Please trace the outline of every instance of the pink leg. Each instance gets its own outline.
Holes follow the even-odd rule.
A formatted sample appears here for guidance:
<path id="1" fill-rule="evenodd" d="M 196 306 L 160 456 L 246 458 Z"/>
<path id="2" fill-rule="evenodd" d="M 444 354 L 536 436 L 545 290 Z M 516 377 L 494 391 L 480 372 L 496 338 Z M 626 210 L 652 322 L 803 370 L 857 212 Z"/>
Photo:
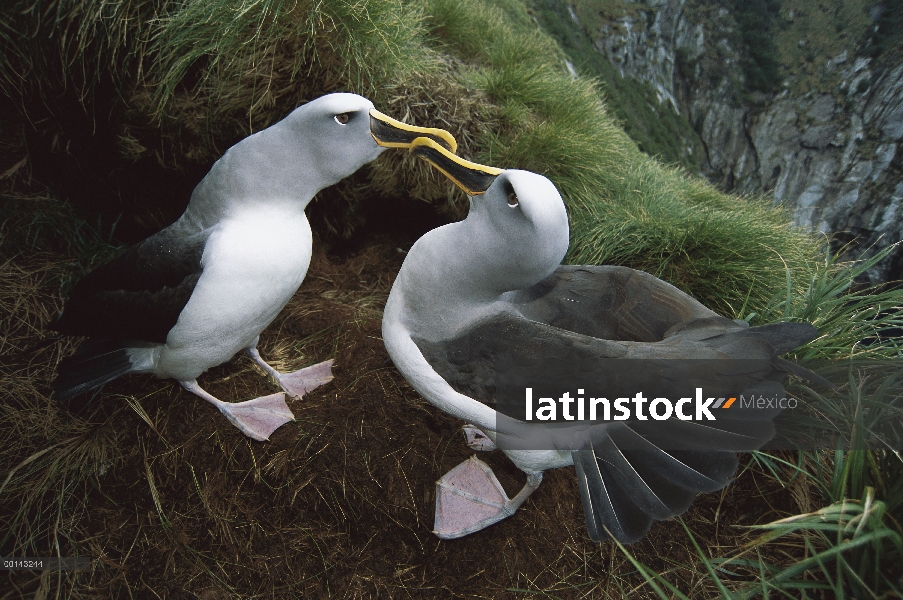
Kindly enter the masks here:
<path id="1" fill-rule="evenodd" d="M 334 361 L 331 359 L 291 373 L 281 373 L 269 365 L 262 359 L 256 346 L 245 349 L 249 356 L 262 368 L 277 381 L 285 392 L 292 396 L 300 399 L 305 394 L 333 379 L 331 368 Z"/>
<path id="2" fill-rule="evenodd" d="M 260 397 L 240 403 L 230 403 L 221 401 L 202 389 L 195 380 L 179 382 L 185 389 L 206 400 L 218 408 L 223 415 L 227 417 L 232 424 L 249 437 L 258 441 L 267 441 L 270 435 L 283 424 L 294 420 L 294 416 L 287 405 L 283 393 Z"/>

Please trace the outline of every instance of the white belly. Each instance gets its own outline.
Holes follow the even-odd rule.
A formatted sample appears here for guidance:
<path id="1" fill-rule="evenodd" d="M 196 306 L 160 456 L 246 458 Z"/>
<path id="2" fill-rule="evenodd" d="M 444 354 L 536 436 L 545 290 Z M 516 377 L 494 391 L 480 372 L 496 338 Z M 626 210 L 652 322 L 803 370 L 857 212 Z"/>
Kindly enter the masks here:
<path id="1" fill-rule="evenodd" d="M 250 346 L 265 327 L 269 325 L 291 298 L 305 277 L 311 257 L 312 241 L 310 226 L 304 214 L 287 214 L 283 211 L 258 210 L 251 214 L 236 215 L 220 223 L 208 241 L 202 258 L 203 272 L 188 302 L 162 348 L 154 371 L 158 376 L 186 380 L 194 379 L 207 369 L 227 361 L 237 352 Z"/>

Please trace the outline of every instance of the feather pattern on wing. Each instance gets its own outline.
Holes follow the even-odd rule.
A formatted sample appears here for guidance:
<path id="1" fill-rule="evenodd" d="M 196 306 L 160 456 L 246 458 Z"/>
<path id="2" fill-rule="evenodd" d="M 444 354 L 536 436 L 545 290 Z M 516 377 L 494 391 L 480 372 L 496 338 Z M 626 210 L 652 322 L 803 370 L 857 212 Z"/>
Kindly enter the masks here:
<path id="1" fill-rule="evenodd" d="M 189 299 L 202 272 L 201 260 L 210 229 L 188 236 L 171 226 L 129 248 L 117 258 L 95 269 L 78 282 L 72 291 L 63 312 L 50 324 L 50 328 L 65 334 L 113 339 L 163 343 Z"/>
<path id="2" fill-rule="evenodd" d="M 618 267 L 561 267 L 546 280 L 524 292 L 512 304 L 523 314 L 499 313 L 468 328 L 454 339 L 435 342 L 413 339 L 432 368 L 458 392 L 473 398 L 516 420 L 524 417 L 511 407 L 522 406 L 525 388 L 534 388 L 534 396 L 556 398 L 566 391 L 586 390 L 587 396 L 624 397 L 641 390 L 647 398 L 692 396 L 695 387 L 703 387 L 708 395 L 783 393 L 781 383 L 789 370 L 778 355 L 811 339 L 817 332 L 810 324 L 784 323 L 752 328 L 718 316 L 669 285 L 643 273 Z M 738 465 L 736 452 L 757 449 L 774 436 L 773 410 L 746 410 L 739 406 L 719 414 L 716 421 L 651 420 L 597 421 L 589 442 L 572 452 L 590 538 L 598 541 L 607 537 L 606 530 L 623 543 L 635 542 L 647 532 L 653 520 L 665 519 L 684 513 L 697 493 L 714 491 L 728 485 Z"/>

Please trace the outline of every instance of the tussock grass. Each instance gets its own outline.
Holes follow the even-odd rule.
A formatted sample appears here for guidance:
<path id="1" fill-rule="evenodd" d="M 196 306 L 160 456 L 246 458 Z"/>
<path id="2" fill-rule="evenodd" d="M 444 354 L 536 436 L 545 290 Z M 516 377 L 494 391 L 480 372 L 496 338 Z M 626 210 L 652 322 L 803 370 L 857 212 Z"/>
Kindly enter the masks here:
<path id="1" fill-rule="evenodd" d="M 621 264 L 645 270 L 672 282 L 723 313 L 737 316 L 741 306 L 761 308 L 782 284 L 785 266 L 793 273 L 804 271 L 819 254 L 819 239 L 791 227 L 789 215 L 763 199 L 730 197 L 674 168 L 663 166 L 640 152 L 606 111 L 594 80 L 572 79 L 564 67 L 561 52 L 524 19 L 505 18 L 518 7 L 509 2 L 507 13 L 489 2 L 436 0 L 429 3 L 430 24 L 448 47 L 477 65 L 463 74 L 466 83 L 483 91 L 501 107 L 502 121 L 498 129 L 481 131 L 479 159 L 498 166 L 524 169 L 544 173 L 559 187 L 570 211 L 572 240 L 569 263 Z"/>
<path id="2" fill-rule="evenodd" d="M 756 528 L 767 532 L 743 545 L 732 556 L 702 560 L 718 570 L 711 578 L 731 580 L 744 571 L 757 582 L 737 588 L 731 597 L 747 598 L 776 592 L 782 594 L 831 594 L 835 597 L 880 597 L 902 593 L 899 569 L 891 566 L 903 563 L 903 458 L 899 451 L 903 433 L 903 374 L 901 370 L 899 337 L 903 291 L 898 287 L 858 289 L 856 282 L 895 248 L 889 247 L 864 260 L 840 262 L 830 254 L 813 270 L 804 293 L 796 293 L 788 271 L 786 292 L 774 296 L 762 314 L 748 316 L 765 323 L 780 320 L 812 321 L 823 334 L 796 352 L 799 357 L 817 361 L 808 363 L 837 386 L 835 390 L 798 383 L 788 389 L 805 403 L 803 411 L 791 411 L 780 419 L 785 433 L 797 432 L 798 452 L 754 453 L 754 461 L 788 488 L 799 490 L 795 495 L 801 513 Z M 786 558 L 778 564 L 762 558 L 763 548 L 781 546 Z M 826 504 L 816 510 L 818 499 Z"/>
<path id="3" fill-rule="evenodd" d="M 18 107 L 26 113 L 31 109 L 27 100 L 36 98 L 52 104 L 61 91 L 70 88 L 84 101 L 94 101 L 94 90 L 101 78 L 111 77 L 122 83 L 140 69 L 150 23 L 164 3 L 158 0 L 147 0 L 139 2 L 123 2 L 107 0 L 54 0 L 43 3 L 13 0 L 5 4 L 0 16 L 0 43 L 3 57 L 0 61 L 0 89 L 4 96 L 18 100 Z"/>
<path id="4" fill-rule="evenodd" d="M 750 530 L 766 532 L 744 544 L 729 558 L 713 558 L 707 555 L 688 527 L 684 523 L 685 532 L 700 562 L 702 578 L 689 594 L 674 585 L 665 574 L 651 571 L 633 556 L 626 547 L 618 546 L 645 579 L 657 598 L 688 600 L 697 596 L 702 589 L 708 588 L 706 596 L 739 599 L 758 597 L 825 597 L 844 598 L 848 592 L 854 597 L 881 597 L 883 593 L 900 594 L 900 584 L 881 567 L 894 556 L 899 557 L 903 551 L 903 541 L 898 531 L 890 528 L 883 518 L 885 510 L 883 503 L 875 501 L 874 490 L 869 488 L 861 500 L 844 500 L 807 514 L 796 515 L 766 524 L 753 526 Z M 776 548 L 786 557 L 807 556 L 789 564 L 775 564 L 763 555 Z M 753 577 L 759 580 L 751 584 L 741 582 L 744 577 Z"/>
<path id="5" fill-rule="evenodd" d="M 749 597 L 761 592 L 797 594 L 892 591 L 898 558 L 899 456 L 839 446 L 834 452 L 754 454 L 736 483 L 719 494 L 702 495 L 683 519 L 657 524 L 646 540 L 626 548 L 588 543 L 573 475 L 566 469 L 552 471 L 529 505 L 491 531 L 451 543 L 439 543 L 431 536 L 434 478 L 467 457 L 456 422 L 428 406 L 388 364 L 379 336 L 381 309 L 402 256 L 392 248 L 376 246 L 341 263 L 316 253 L 304 288 L 262 338 L 261 352 L 284 368 L 298 368 L 335 355 L 337 383 L 291 406 L 299 420 L 279 430 L 268 445 L 251 444 L 206 406 L 171 383 L 134 376 L 111 386 L 84 420 L 71 421 L 47 400 L 47 384 L 59 355 L 72 349 L 60 341 L 33 358 L 3 363 L 0 384 L 14 396 L 4 399 L 0 421 L 0 500 L 4 551 L 13 554 L 81 553 L 97 558 L 93 572 L 50 579 L 19 573 L 9 580 L 27 594 L 44 588 L 83 597 L 92 592 L 108 595 L 173 594 L 189 583 L 207 595 L 290 597 L 297 594 L 442 596 L 450 590 L 485 598 L 508 592 L 541 597 Z M 60 307 L 60 271 L 71 258 L 60 249 L 56 255 L 20 253 L 3 261 L 2 288 L 4 350 L 26 348 L 42 336 L 42 325 Z M 203 375 L 201 384 L 223 398 L 243 398 L 273 391 L 272 385 L 243 357 Z M 816 277 L 810 295 L 851 284 L 869 261 L 833 267 L 827 278 Z M 502 456 L 484 455 L 509 491 L 522 485 L 522 476 Z M 831 313 L 852 323 L 859 309 L 840 300 Z M 46 205 L 22 204 L 21 224 L 37 205 L 52 213 L 54 202 L 44 198 Z M 73 225 L 65 234 L 91 240 L 90 227 Z M 71 242 L 57 247 L 78 252 L 92 246 Z M 792 296 L 790 310 L 807 306 L 806 297 Z"/>
<path id="6" fill-rule="evenodd" d="M 349 90 L 381 100 L 383 86 L 400 73 L 428 72 L 436 61 L 422 43 L 421 15 L 415 7 L 397 0 L 374 2 L 365 0 L 324 2 L 269 0 L 224 0 L 211 2 L 191 1 L 180 3 L 155 19 L 148 50 L 153 58 L 145 82 L 152 88 L 151 103 L 156 114 L 163 115 L 174 100 L 187 92 L 195 105 L 208 109 L 208 119 L 245 113 L 252 129 L 258 129 L 281 117 L 286 106 L 297 105 L 327 91 Z"/>
<path id="7" fill-rule="evenodd" d="M 753 313 L 745 316 L 747 320 L 755 319 L 763 323 L 789 320 L 810 322 L 818 328 L 822 335 L 799 352 L 800 357 L 808 359 L 823 358 L 898 359 L 903 355 L 900 333 L 903 322 L 903 293 L 898 282 L 865 288 L 857 283 L 867 276 L 869 270 L 895 250 L 895 243 L 864 259 L 840 261 L 837 254 L 826 253 L 822 260 L 812 265 L 802 293 L 796 292 L 802 282 L 794 281 L 790 269 L 785 269 L 786 289 L 774 295 L 763 309 L 761 315 Z"/>
<path id="8" fill-rule="evenodd" d="M 157 160 L 171 168 L 183 168 L 186 162 L 208 164 L 231 142 L 280 118 L 301 102 L 328 91 L 345 90 L 367 94 L 388 111 L 418 122 L 445 124 L 463 140 L 460 153 L 497 166 L 532 170 L 549 176 L 561 190 L 571 212 L 573 242 L 569 262 L 624 264 L 651 272 L 672 282 L 720 311 L 736 316 L 741 307 L 758 312 L 782 284 L 785 264 L 797 282 L 820 250 L 821 241 L 789 227 L 789 216 L 764 200 L 729 197 L 673 168 L 663 166 L 641 153 L 604 108 L 597 82 L 571 78 L 563 64 L 564 55 L 552 39 L 539 31 L 522 3 L 512 0 L 502 2 L 431 0 L 288 2 L 272 0 L 216 0 L 164 4 L 145 1 L 124 6 L 99 3 L 65 4 L 66 10 L 6 17 L 11 30 L 30 24 L 34 33 L 13 50 L 14 60 L 27 61 L 22 50 L 52 38 L 70 64 L 84 64 L 80 71 L 102 70 L 119 60 L 129 70 L 116 70 L 126 123 L 120 135 L 121 152 L 132 160 Z M 410 157 L 396 156 L 381 161 L 352 180 L 323 193 L 315 214 L 321 229 L 346 238 L 362 224 L 356 210 L 368 195 L 396 195 L 431 202 L 444 214 L 456 217 L 466 212 L 466 198 Z M 52 69 L 34 64 L 34 79 L 49 87 L 54 80 Z M 78 21 L 79 10 L 110 17 L 90 26 Z"/>
<path id="9" fill-rule="evenodd" d="M 629 548 L 588 543 L 573 475 L 566 469 L 548 473 L 542 488 L 516 516 L 477 536 L 441 544 L 430 534 L 435 478 L 469 455 L 453 420 L 427 405 L 390 366 L 380 339 L 380 312 L 403 256 L 381 241 L 344 260 L 316 254 L 305 286 L 260 341 L 263 356 L 288 369 L 336 357 L 336 382 L 291 406 L 298 418 L 265 445 L 251 444 L 207 407 L 172 384 L 134 376 L 110 385 L 79 421 L 67 418 L 47 398 L 54 365 L 74 344 L 62 340 L 29 354 L 72 281 L 117 251 L 114 238 L 30 181 L 32 155 L 0 143 L 0 180 L 6 187 L 0 209 L 0 507 L 3 554 L 89 554 L 97 558 L 93 572 L 60 578 L 8 574 L 21 596 L 58 589 L 75 597 L 177 595 L 188 586 L 201 597 L 390 596 L 497 596 L 505 591 L 544 597 L 672 597 L 896 593 L 903 463 L 893 450 L 856 445 L 888 432 L 878 426 L 899 407 L 898 389 L 857 373 L 841 391 L 862 401 L 842 404 L 801 388 L 816 409 L 858 432 L 828 451 L 753 455 L 737 482 L 719 494 L 701 496 L 683 520 L 657 524 L 647 539 Z M 25 114 L 39 106 L 53 116 L 59 94 L 75 92 L 87 119 L 108 118 L 95 108 L 102 103 L 120 123 L 115 141 L 125 161 L 154 161 L 176 171 L 214 160 L 231 142 L 284 116 L 299 103 L 328 91 L 347 90 L 369 94 L 383 111 L 413 123 L 445 126 L 457 136 L 463 156 L 494 165 L 540 171 L 559 185 L 573 225 L 570 263 L 620 263 L 652 272 L 678 285 L 724 314 L 758 322 L 811 320 L 824 334 L 799 352 L 799 357 L 899 359 L 900 291 L 857 289 L 855 282 L 871 263 L 845 264 L 821 257 L 822 240 L 789 228 L 789 216 L 763 199 L 733 197 L 641 153 L 606 110 L 596 81 L 569 77 L 557 46 L 539 31 L 520 1 L 430 0 L 283 2 L 272 0 L 159 1 L 59 0 L 42 6 L 19 2 L 0 16 L 0 86 Z M 355 210 L 367 198 L 402 197 L 431 203 L 450 219 L 464 215 L 468 200 L 432 169 L 403 153 L 387 154 L 360 175 L 324 192 L 313 208 L 319 235 L 349 236 L 363 227 Z M 248 360 L 239 358 L 202 376 L 202 385 L 223 398 L 245 398 L 274 391 Z M 521 487 L 523 476 L 499 455 L 486 457 L 508 491 Z"/>

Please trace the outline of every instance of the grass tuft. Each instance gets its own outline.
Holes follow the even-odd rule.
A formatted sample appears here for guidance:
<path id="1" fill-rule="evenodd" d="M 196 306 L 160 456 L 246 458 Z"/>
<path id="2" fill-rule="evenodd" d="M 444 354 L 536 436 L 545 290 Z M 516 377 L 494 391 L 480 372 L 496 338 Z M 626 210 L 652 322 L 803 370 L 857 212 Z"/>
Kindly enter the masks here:
<path id="1" fill-rule="evenodd" d="M 468 595 L 493 598 L 505 590 L 544 597 L 662 597 L 898 593 L 903 467 L 893 436 L 900 386 L 868 368 L 844 372 L 838 397 L 798 386 L 817 416 L 836 426 L 838 445 L 817 451 L 756 453 L 732 487 L 699 498 L 684 520 L 659 523 L 645 540 L 628 548 L 588 543 L 572 473 L 554 469 L 526 508 L 491 530 L 453 543 L 438 543 L 430 533 L 436 476 L 467 457 L 456 422 L 427 405 L 388 364 L 379 333 L 380 311 L 403 256 L 385 239 L 342 259 L 317 253 L 300 293 L 261 338 L 261 352 L 286 369 L 336 357 L 336 382 L 292 407 L 298 417 L 265 445 L 251 444 L 202 404 L 169 383 L 133 376 L 109 386 L 83 419 L 72 420 L 47 398 L 54 366 L 75 344 L 61 340 L 31 352 L 73 280 L 117 251 L 114 233 L 55 199 L 36 180 L 43 154 L 32 144 L 0 142 L 0 390 L 0 548 L 3 554 L 88 554 L 97 558 L 92 572 L 58 580 L 9 575 L 23 595 L 45 594 L 55 586 L 75 597 L 175 596 L 190 588 L 203 597 Z M 569 76 L 561 53 L 518 0 L 322 0 L 55 1 L 44 5 L 16 1 L 0 17 L 0 87 L 21 112 L 46 134 L 52 154 L 69 156 L 68 122 L 115 121 L 110 142 L 127 164 L 152 163 L 174 173 L 209 164 L 239 138 L 282 117 L 300 103 L 333 90 L 369 94 L 383 111 L 409 122 L 445 126 L 458 138 L 463 156 L 498 166 L 534 170 L 552 178 L 567 202 L 573 232 L 569 262 L 624 264 L 662 276 L 728 316 L 760 322 L 810 320 L 824 334 L 798 352 L 798 358 L 898 360 L 903 292 L 890 288 L 860 290 L 856 283 L 881 256 L 847 264 L 821 254 L 824 240 L 791 228 L 788 214 L 765 199 L 733 197 L 641 153 L 606 108 L 599 81 Z M 468 200 L 430 167 L 404 153 L 389 153 L 358 176 L 324 192 L 311 209 L 318 236 L 348 237 L 366 227 L 358 208 L 387 198 L 428 202 L 449 219 L 464 216 Z M 206 373 L 202 384 L 221 397 L 244 398 L 274 391 L 248 361 L 240 359 Z M 508 490 L 522 486 L 522 475 L 500 457 L 486 457 Z M 58 113 L 74 93 L 78 110 Z M 137 177 L 134 187 L 158 183 Z"/>

